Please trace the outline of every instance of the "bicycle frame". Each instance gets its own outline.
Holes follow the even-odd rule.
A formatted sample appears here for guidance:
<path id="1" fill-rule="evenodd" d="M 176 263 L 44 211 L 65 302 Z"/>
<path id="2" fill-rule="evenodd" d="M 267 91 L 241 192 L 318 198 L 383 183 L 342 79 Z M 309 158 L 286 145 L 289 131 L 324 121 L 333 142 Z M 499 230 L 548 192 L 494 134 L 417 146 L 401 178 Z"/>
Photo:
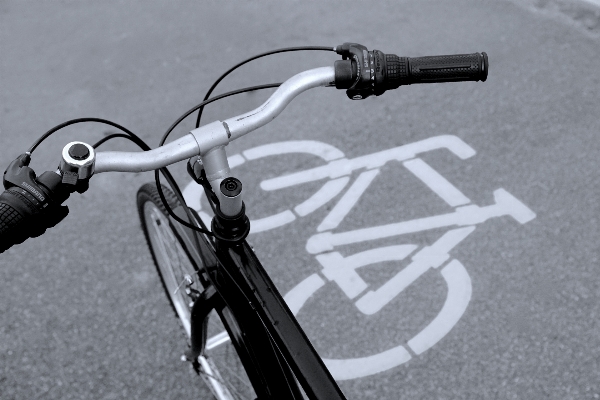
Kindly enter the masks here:
<path id="1" fill-rule="evenodd" d="M 206 342 L 204 325 L 206 317 L 212 308 L 222 314 L 225 303 L 233 313 L 240 330 L 227 332 L 243 363 L 247 366 L 250 380 L 257 385 L 255 389 L 260 398 L 289 399 L 303 399 L 294 379 L 296 377 L 311 400 L 341 400 L 345 398 L 332 376 L 308 339 L 249 245 L 246 241 L 234 246 L 216 241 L 214 246 L 202 235 L 173 221 L 172 226 L 179 235 L 184 248 L 197 266 L 205 265 L 198 273 L 207 273 L 216 290 L 197 301 L 192 309 L 191 334 L 192 349 L 197 353 L 203 353 Z M 186 213 L 181 206 L 173 211 L 182 218 L 187 218 Z M 202 260 L 200 254 L 210 254 Z M 200 219 L 196 218 L 200 226 L 204 225 Z"/>

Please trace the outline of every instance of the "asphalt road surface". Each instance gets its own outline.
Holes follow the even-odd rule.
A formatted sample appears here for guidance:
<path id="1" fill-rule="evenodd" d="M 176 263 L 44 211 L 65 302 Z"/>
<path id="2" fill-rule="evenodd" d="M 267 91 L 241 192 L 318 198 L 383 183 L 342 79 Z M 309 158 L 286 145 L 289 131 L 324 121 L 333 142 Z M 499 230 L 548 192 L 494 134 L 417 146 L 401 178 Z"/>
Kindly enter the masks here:
<path id="1" fill-rule="evenodd" d="M 364 101 L 351 102 L 341 90 L 321 88 L 300 95 L 273 123 L 229 145 L 228 154 L 244 156 L 245 163 L 234 170 L 248 188 L 246 200 L 255 231 L 249 238 L 281 292 L 290 300 L 303 327 L 350 399 L 600 399 L 599 175 L 600 43 L 596 26 L 556 16 L 545 1 L 525 6 L 503 1 L 266 2 L 0 1 L 0 166 L 6 166 L 50 127 L 78 116 L 107 118 L 130 128 L 153 146 L 177 117 L 200 101 L 212 81 L 233 64 L 254 54 L 280 47 L 307 45 L 333 46 L 351 41 L 405 57 L 487 51 L 491 66 L 488 81 L 410 86 Z M 186 347 L 184 333 L 169 308 L 140 229 L 134 198 L 139 186 L 152 179 L 152 173 L 95 175 L 89 192 L 69 198 L 70 216 L 59 226 L 0 255 L 0 399 L 151 399 L 208 398 L 209 394 L 191 368 L 178 359 Z M 307 52 L 260 59 L 230 76 L 219 91 L 280 81 L 309 68 L 331 65 L 338 56 L 325 52 Z M 340 158 L 367 160 L 371 166 L 343 175 L 269 191 L 259 190 L 260 181 L 321 166 Z M 108 129 L 99 124 L 84 124 L 57 132 L 34 152 L 32 166 L 39 172 L 56 168 L 62 147 L 72 139 L 95 143 Z M 240 95 L 209 107 L 204 121 L 229 118 L 258 106 L 269 93 Z M 333 199 L 319 207 L 307 200 L 325 184 Z M 294 142 L 292 154 L 265 157 L 265 145 L 280 155 L 292 141 L 312 141 L 305 148 Z M 104 145 L 105 149 L 135 151 L 134 145 L 115 140 Z M 189 182 L 182 164 L 171 169 L 184 187 Z M 193 127 L 189 120 L 174 135 L 181 135 Z M 326 148 L 329 159 L 313 154 Z M 271 180 L 275 187 L 291 180 Z"/>

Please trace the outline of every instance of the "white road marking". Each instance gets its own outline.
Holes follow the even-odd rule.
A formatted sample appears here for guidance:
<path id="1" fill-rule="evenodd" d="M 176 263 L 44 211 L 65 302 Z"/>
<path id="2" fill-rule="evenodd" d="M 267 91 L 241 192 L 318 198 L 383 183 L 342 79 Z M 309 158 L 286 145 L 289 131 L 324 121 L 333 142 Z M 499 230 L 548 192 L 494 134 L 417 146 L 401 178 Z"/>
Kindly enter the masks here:
<path id="1" fill-rule="evenodd" d="M 444 305 L 436 317 L 420 332 L 407 342 L 412 351 L 418 355 L 429 349 L 443 338 L 453 327 L 463 315 L 470 301 L 472 290 L 471 280 L 464 266 L 457 260 L 453 260 L 440 270 L 448 288 L 448 292 Z M 358 378 L 375 374 L 398 366 L 410 360 L 411 355 L 402 344 L 377 354 L 365 357 L 342 359 L 322 359 L 336 380 L 345 380 Z M 295 316 L 308 299 L 319 289 L 324 286 L 324 281 L 316 274 L 312 274 L 294 288 L 285 296 L 285 300 Z"/>
<path id="2" fill-rule="evenodd" d="M 289 209 L 284 211 L 270 216 L 255 220 L 250 220 L 251 229 L 250 233 L 252 234 L 276 228 L 287 224 L 294 221 L 296 217 Z"/>
<path id="3" fill-rule="evenodd" d="M 491 218 L 509 215 L 522 224 L 535 218 L 535 214 L 528 207 L 502 188 L 494 191 L 495 204 L 483 207 L 475 205 L 468 205 L 457 208 L 455 212 L 379 226 L 338 233 L 324 232 L 313 235 L 307 242 L 306 249 L 309 253 L 314 254 L 332 250 L 336 246 L 344 245 L 366 241 L 379 239 L 438 228 L 456 226 L 474 225 L 485 221 Z"/>
<path id="4" fill-rule="evenodd" d="M 331 281 L 336 282 L 341 289 L 350 299 L 354 298 L 367 288 L 367 284 L 359 275 L 356 271 L 358 268 L 387 261 L 401 261 L 416 249 L 417 245 L 394 245 L 392 246 L 382 247 L 361 252 L 344 258 L 340 253 L 336 252 L 321 254 L 316 257 L 323 267 L 322 273 Z"/>
<path id="5" fill-rule="evenodd" d="M 332 161 L 328 164 L 310 169 L 278 177 L 265 180 L 260 183 L 261 189 L 268 191 L 276 190 L 301 184 L 316 181 L 324 178 L 328 178 L 332 179 L 351 174 L 350 166 L 346 158 L 336 160 Z"/>
<path id="6" fill-rule="evenodd" d="M 344 359 L 322 359 L 331 373 L 334 379 L 338 380 L 344 380 L 353 379 L 378 373 L 393 368 L 406 362 L 411 359 L 411 355 L 402 344 L 381 353 L 365 357 Z M 284 296 L 284 300 L 294 315 L 297 315 L 301 308 L 310 297 L 319 289 L 325 285 L 325 281 L 317 274 L 312 274 L 301 282 Z"/>
<path id="7" fill-rule="evenodd" d="M 445 267 L 440 271 L 447 284 L 448 288 L 447 297 L 443 307 L 433 321 L 419 333 L 406 343 L 414 353 L 418 355 L 429 349 L 443 338 L 454 326 L 463 315 L 470 301 L 472 292 L 472 287 L 471 280 L 465 268 L 458 260 L 454 259 Z"/>
<path id="8" fill-rule="evenodd" d="M 332 179 L 347 175 L 353 171 L 362 168 L 371 169 L 380 167 L 393 160 L 400 161 L 404 161 L 415 157 L 417 154 L 441 148 L 445 148 L 449 150 L 460 158 L 465 159 L 474 155 L 475 151 L 458 137 L 450 135 L 441 135 L 413 143 L 354 158 L 350 160 L 345 158 L 333 161 L 326 165 L 287 175 L 266 180 L 260 183 L 263 190 L 274 190 L 314 181 L 329 177 Z"/>
<path id="9" fill-rule="evenodd" d="M 230 341 L 230 338 L 227 332 L 228 331 L 222 331 L 222 332 L 207 339 L 206 344 L 206 350 L 211 350 L 216 347 L 222 344 L 226 343 Z"/>
<path id="10" fill-rule="evenodd" d="M 193 209 L 199 212 L 202 208 L 201 199 L 203 195 L 203 191 L 202 187 L 193 181 L 192 181 L 183 189 L 182 194 L 187 205 Z"/>
<path id="11" fill-rule="evenodd" d="M 234 154 L 236 155 L 229 156 L 228 159 L 228 163 L 230 168 L 234 168 L 244 163 L 246 161 L 245 160 L 243 156 L 239 154 Z"/>
<path id="12" fill-rule="evenodd" d="M 336 160 L 334 159 L 342 158 L 344 155 L 340 150 L 333 146 L 322 142 L 306 140 L 301 140 L 299 141 L 289 141 L 272 143 L 256 147 L 243 152 L 244 157 L 249 160 L 252 160 L 268 156 L 295 153 L 304 153 L 316 155 L 327 161 Z"/>
<path id="13" fill-rule="evenodd" d="M 400 345 L 380 353 L 366 357 L 345 359 L 322 359 L 331 373 L 334 379 L 339 381 L 353 379 L 371 375 L 388 370 L 404 363 L 410 360 L 411 356 L 404 346 Z"/>
<path id="14" fill-rule="evenodd" d="M 583 1 L 597 6 L 600 7 L 600 0 L 583 0 Z"/>
<path id="15" fill-rule="evenodd" d="M 372 315 L 379 311 L 424 273 L 431 268 L 437 268 L 449 259 L 449 252 L 465 238 L 476 229 L 473 225 L 469 227 L 456 229 L 448 231 L 433 244 L 422 249 L 412 257 L 412 262 L 384 284 L 377 290 L 368 292 L 355 303 L 358 309 L 365 314 Z"/>
<path id="16" fill-rule="evenodd" d="M 294 208 L 294 211 L 300 216 L 305 216 L 313 212 L 328 202 L 342 191 L 349 181 L 350 177 L 344 177 L 326 182 L 321 188 L 308 199 Z"/>
<path id="17" fill-rule="evenodd" d="M 360 174 L 356 180 L 324 219 L 318 227 L 316 231 L 320 232 L 336 228 L 339 224 L 346 216 L 379 173 L 379 169 L 373 169 L 375 170 L 366 171 Z"/>
<path id="18" fill-rule="evenodd" d="M 435 170 L 422 160 L 416 157 L 415 159 L 403 162 L 403 165 L 449 205 L 452 207 L 468 204 L 470 201 L 465 195 Z"/>
<path id="19" fill-rule="evenodd" d="M 284 300 L 290 309 L 292 313 L 296 316 L 301 308 L 308 299 L 312 295 L 326 283 L 319 275 L 315 273 L 306 278 L 285 295 Z"/>

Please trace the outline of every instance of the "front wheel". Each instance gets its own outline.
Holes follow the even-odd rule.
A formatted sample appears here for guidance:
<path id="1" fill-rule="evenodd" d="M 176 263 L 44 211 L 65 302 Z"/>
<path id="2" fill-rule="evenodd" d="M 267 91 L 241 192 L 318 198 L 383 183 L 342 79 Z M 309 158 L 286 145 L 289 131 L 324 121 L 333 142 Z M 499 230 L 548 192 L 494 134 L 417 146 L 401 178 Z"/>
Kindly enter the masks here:
<path id="1" fill-rule="evenodd" d="M 155 184 L 147 183 L 140 188 L 137 194 L 137 205 L 142 227 L 159 275 L 168 298 L 189 339 L 191 335 L 191 306 L 205 288 L 199 279 L 204 266 L 194 264 L 186 250 L 181 238 L 174 228 L 158 194 Z M 256 394 L 225 328 L 225 323 L 232 332 L 239 330 L 231 313 L 226 307 L 221 311 L 222 319 L 214 309 L 208 317 L 208 337 L 205 354 L 199 357 L 200 373 L 215 397 L 220 400 L 256 399 Z M 163 193 L 172 210 L 181 206 L 173 192 L 163 186 Z"/>

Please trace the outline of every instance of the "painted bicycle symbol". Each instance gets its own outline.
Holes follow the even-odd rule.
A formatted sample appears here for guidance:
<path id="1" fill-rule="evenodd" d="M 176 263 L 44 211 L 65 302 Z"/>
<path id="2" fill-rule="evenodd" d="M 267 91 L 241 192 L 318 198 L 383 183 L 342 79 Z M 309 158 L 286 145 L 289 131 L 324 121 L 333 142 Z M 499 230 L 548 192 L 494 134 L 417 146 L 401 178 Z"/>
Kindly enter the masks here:
<path id="1" fill-rule="evenodd" d="M 442 135 L 351 159 L 346 158 L 340 150 L 328 144 L 315 141 L 286 141 L 259 146 L 229 157 L 231 169 L 245 162 L 271 156 L 298 153 L 309 154 L 321 158 L 326 164 L 306 170 L 264 180 L 260 185 L 264 191 L 273 191 L 310 182 L 326 180 L 322 187 L 307 199 L 293 208 L 251 222 L 252 234 L 269 230 L 288 224 L 317 210 L 345 191 L 306 243 L 306 251 L 314 255 L 322 269 L 304 279 L 284 296 L 293 313 L 297 314 L 310 297 L 325 285 L 327 281 L 334 282 L 363 315 L 376 314 L 428 270 L 439 270 L 447 286 L 446 300 L 436 317 L 423 329 L 408 341 L 377 354 L 365 357 L 340 359 L 323 359 L 336 380 L 352 379 L 378 373 L 405 363 L 414 355 L 421 354 L 439 342 L 454 326 L 462 316 L 470 301 L 472 289 L 470 276 L 461 262 L 450 256 L 451 250 L 473 232 L 477 225 L 496 217 L 509 216 L 523 225 L 537 216 L 524 204 L 502 188 L 493 191 L 495 203 L 487 206 L 477 206 L 457 188 L 417 155 L 439 149 L 446 149 L 463 160 L 473 156 L 477 152 L 459 138 L 451 135 Z M 335 231 L 377 176 L 384 165 L 392 161 L 399 162 L 454 210 L 443 214 L 342 232 Z M 411 244 L 403 244 L 374 248 L 344 257 L 337 249 L 345 245 L 368 242 L 441 228 L 448 229 L 430 245 L 421 247 Z M 372 289 L 359 273 L 361 268 L 389 261 L 400 261 L 411 257 L 406 266 L 380 287 Z M 203 194 L 198 186 L 189 184 L 184 191 L 185 200 L 208 222 L 211 218 L 202 208 L 201 198 Z M 353 172 L 359 172 L 358 177 L 350 184 Z"/>

